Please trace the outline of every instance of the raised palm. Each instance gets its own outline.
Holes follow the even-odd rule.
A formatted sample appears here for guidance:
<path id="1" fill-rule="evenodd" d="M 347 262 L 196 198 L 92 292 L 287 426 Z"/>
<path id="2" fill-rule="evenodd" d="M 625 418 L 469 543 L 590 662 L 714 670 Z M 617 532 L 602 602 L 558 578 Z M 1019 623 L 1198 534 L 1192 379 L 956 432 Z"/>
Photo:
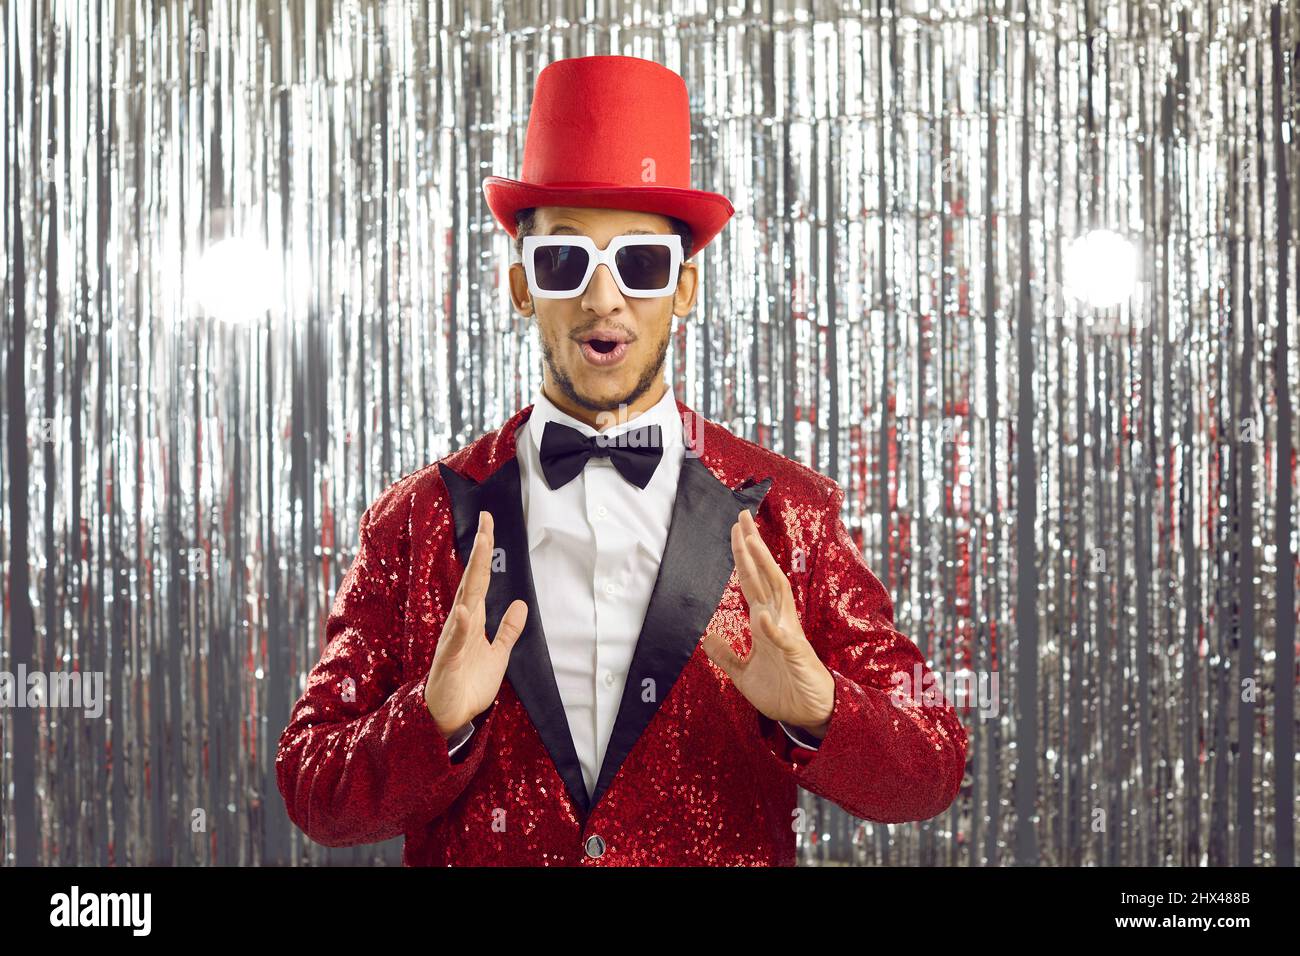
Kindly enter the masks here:
<path id="1" fill-rule="evenodd" d="M 809 643 L 799 620 L 790 584 L 760 536 L 752 515 L 745 509 L 731 529 L 731 543 L 739 582 L 748 606 L 753 647 L 743 659 L 735 653 L 724 637 L 710 631 L 703 643 L 707 654 L 728 676 L 754 707 L 769 718 L 811 729 L 824 729 L 834 702 L 834 679 Z"/>
<path id="2" fill-rule="evenodd" d="M 489 512 L 480 512 L 479 525 L 465 570 L 436 648 L 425 688 L 426 705 L 444 737 L 449 737 L 490 705 L 498 693 L 508 665 L 511 650 L 521 634 L 529 611 L 523 600 L 514 600 L 503 615 L 494 640 L 489 642 L 486 635 L 485 598 L 490 580 L 494 536 L 492 518 Z"/>

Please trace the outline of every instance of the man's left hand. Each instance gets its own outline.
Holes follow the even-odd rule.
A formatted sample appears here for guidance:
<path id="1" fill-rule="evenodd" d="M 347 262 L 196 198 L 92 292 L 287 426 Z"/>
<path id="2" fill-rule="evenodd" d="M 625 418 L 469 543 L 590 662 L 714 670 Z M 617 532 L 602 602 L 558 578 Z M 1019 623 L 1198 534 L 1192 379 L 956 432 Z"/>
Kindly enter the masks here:
<path id="1" fill-rule="evenodd" d="M 749 606 L 752 646 L 748 656 L 740 658 L 723 635 L 708 631 L 702 643 L 709 658 L 722 669 L 754 707 L 769 718 L 804 729 L 820 739 L 825 736 L 834 704 L 834 678 L 808 642 L 797 615 L 790 583 L 764 543 L 749 510 L 742 510 L 731 530 L 731 543 L 741 589 Z"/>

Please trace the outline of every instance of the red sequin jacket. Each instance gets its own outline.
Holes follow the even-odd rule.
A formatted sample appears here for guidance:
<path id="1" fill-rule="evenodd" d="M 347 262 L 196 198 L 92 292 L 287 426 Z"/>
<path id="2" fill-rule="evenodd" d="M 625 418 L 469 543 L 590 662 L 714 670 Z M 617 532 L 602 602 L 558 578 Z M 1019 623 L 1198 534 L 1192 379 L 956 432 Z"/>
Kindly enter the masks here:
<path id="1" fill-rule="evenodd" d="M 839 517 L 844 494 L 835 481 L 734 435 L 680 403 L 688 444 L 663 559 L 594 794 L 588 797 L 545 645 L 528 559 L 514 438 L 532 405 L 459 451 L 390 485 L 360 519 L 360 551 L 341 584 L 326 625 L 326 645 L 279 741 L 276 777 L 290 817 L 311 839 L 330 847 L 378 842 L 404 833 L 407 865 L 794 865 L 803 815 L 795 809 L 799 786 L 868 821 L 899 822 L 932 818 L 952 805 L 964 776 L 967 736 L 951 704 L 928 688 L 931 673 L 914 643 L 894 628 L 892 599 L 866 564 Z M 790 581 L 805 634 L 834 677 L 835 700 L 827 731 L 817 751 L 800 747 L 749 703 L 699 646 L 706 628 L 722 631 L 742 655 L 751 643 L 746 607 L 733 567 L 729 531 L 741 506 L 751 509 L 764 540 Z M 424 703 L 425 679 L 474 534 L 479 509 L 493 512 L 498 561 L 485 599 L 489 635 L 512 599 L 523 598 L 531 609 L 499 693 L 453 758 Z"/>

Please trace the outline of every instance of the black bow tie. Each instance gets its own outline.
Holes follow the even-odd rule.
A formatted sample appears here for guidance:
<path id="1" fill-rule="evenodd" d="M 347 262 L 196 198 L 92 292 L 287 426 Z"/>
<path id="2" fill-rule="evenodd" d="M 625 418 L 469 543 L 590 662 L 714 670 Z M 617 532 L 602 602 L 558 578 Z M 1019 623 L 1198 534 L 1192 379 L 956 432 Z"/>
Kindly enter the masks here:
<path id="1" fill-rule="evenodd" d="M 662 430 L 659 424 L 645 425 L 614 436 L 599 434 L 587 437 L 578 430 L 555 421 L 548 421 L 545 425 L 540 447 L 540 462 L 547 485 L 554 491 L 580 474 L 590 456 L 609 457 L 613 465 L 626 480 L 642 490 L 647 486 L 662 456 Z"/>

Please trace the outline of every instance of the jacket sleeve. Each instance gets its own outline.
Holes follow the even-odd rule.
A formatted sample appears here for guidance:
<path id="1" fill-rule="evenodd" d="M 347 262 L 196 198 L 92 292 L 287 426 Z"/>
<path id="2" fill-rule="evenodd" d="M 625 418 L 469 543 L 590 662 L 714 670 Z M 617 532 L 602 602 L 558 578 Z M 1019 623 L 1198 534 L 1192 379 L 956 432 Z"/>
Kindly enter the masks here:
<path id="1" fill-rule="evenodd" d="M 820 541 L 810 562 L 803 623 L 806 636 L 834 678 L 834 704 L 825 735 L 816 751 L 793 744 L 773 721 L 759 713 L 760 731 L 772 755 L 802 788 L 831 801 L 858 818 L 887 823 L 929 819 L 948 809 L 958 793 L 965 771 L 967 736 L 953 706 L 947 701 L 915 644 L 893 627 L 893 604 L 884 586 L 869 569 L 839 516 L 844 492 L 834 483 L 817 515 L 816 540 Z"/>
<path id="2" fill-rule="evenodd" d="M 463 790 L 481 762 L 495 706 L 476 718 L 477 731 L 454 756 L 449 755 L 448 741 L 440 734 L 424 700 L 426 674 L 404 679 L 401 652 L 407 590 L 410 505 L 396 502 L 397 495 L 385 494 L 361 516 L 359 550 L 336 595 L 325 629 L 326 644 L 280 738 L 276 762 L 277 779 L 290 819 L 315 842 L 328 846 L 346 846 L 383 841 L 431 821 L 444 812 Z"/>

